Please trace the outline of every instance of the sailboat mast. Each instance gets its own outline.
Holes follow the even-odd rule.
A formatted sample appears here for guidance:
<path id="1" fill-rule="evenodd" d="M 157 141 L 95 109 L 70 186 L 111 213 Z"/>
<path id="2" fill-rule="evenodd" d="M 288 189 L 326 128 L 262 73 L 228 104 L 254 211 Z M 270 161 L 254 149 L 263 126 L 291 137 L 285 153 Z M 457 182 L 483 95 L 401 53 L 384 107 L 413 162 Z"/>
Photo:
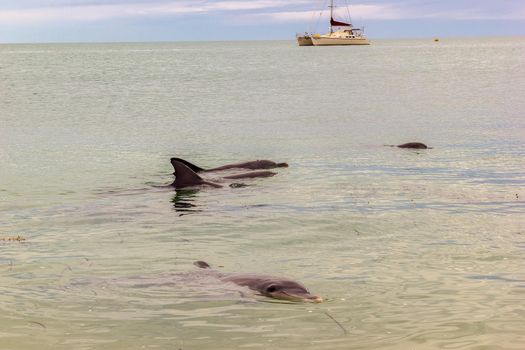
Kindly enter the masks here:
<path id="1" fill-rule="evenodd" d="M 332 25 L 333 15 L 333 0 L 331 0 L 330 4 L 329 8 L 330 6 L 330 33 L 333 33 Z"/>

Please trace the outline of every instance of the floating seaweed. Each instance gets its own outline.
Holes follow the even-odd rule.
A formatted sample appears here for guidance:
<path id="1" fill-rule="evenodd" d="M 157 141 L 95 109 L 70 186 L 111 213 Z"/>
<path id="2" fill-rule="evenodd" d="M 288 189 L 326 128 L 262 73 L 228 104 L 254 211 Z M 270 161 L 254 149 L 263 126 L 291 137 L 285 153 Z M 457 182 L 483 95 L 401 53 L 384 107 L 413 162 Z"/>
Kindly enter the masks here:
<path id="1" fill-rule="evenodd" d="M 0 241 L 11 242 L 16 242 L 14 241 L 22 242 L 26 240 L 25 238 L 19 235 L 18 236 L 8 237 L 0 237 Z"/>

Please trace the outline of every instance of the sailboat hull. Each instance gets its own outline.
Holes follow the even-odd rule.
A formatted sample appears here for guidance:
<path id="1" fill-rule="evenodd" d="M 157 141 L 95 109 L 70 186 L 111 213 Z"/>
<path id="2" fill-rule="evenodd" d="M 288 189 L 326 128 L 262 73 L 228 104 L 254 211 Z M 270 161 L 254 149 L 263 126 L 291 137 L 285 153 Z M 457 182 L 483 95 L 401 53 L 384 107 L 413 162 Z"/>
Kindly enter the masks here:
<path id="1" fill-rule="evenodd" d="M 313 43 L 311 37 L 307 36 L 297 36 L 297 41 L 299 46 L 313 46 Z"/>
<path id="2" fill-rule="evenodd" d="M 363 37 L 357 38 L 341 38 L 325 37 L 321 36 L 319 37 L 313 37 L 311 38 L 313 46 L 326 46 L 349 45 L 371 45 L 368 39 Z"/>

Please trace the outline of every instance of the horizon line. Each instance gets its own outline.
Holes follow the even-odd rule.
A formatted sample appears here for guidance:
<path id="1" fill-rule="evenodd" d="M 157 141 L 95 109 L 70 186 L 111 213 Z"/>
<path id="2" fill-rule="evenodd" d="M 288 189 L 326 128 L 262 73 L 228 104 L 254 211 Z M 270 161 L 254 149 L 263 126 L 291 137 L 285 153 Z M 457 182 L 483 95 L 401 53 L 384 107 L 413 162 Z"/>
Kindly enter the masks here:
<path id="1" fill-rule="evenodd" d="M 43 42 L 38 41 L 5 42 L 0 42 L 0 45 L 15 45 L 64 44 L 137 44 L 160 43 L 210 43 L 243 42 L 251 42 L 255 41 L 260 42 L 289 41 L 295 41 L 295 37 L 287 39 L 242 39 L 216 40 L 212 39 L 208 40 L 159 40 L 137 41 L 130 40 L 114 41 L 41 41 Z M 378 40 L 382 41 L 393 40 L 421 40 L 438 38 L 439 39 L 479 39 L 483 38 L 487 39 L 510 38 L 525 38 L 525 35 L 519 34 L 511 34 L 507 35 L 496 35 L 492 36 L 478 35 L 472 35 L 450 36 L 446 35 L 438 36 L 404 37 L 368 37 L 369 40 Z"/>

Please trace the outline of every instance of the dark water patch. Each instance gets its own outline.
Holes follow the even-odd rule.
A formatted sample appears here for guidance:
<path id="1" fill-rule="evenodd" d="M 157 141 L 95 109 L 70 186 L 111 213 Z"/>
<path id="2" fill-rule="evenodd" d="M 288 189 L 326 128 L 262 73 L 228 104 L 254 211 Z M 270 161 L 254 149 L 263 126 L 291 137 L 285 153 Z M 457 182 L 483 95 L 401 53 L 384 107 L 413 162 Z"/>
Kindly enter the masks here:
<path id="1" fill-rule="evenodd" d="M 478 184 L 486 184 L 507 185 L 525 185 L 525 174 L 521 175 L 517 175 L 517 179 L 508 178 L 494 177 L 492 178 L 474 179 L 468 181 L 469 183 Z"/>
<path id="2" fill-rule="evenodd" d="M 135 188 L 131 189 L 127 188 L 118 188 L 98 189 L 93 191 L 94 195 L 105 196 L 130 196 L 141 195 L 145 193 L 157 190 L 158 191 L 166 188 L 173 188 L 170 186 L 165 186 L 160 185 L 156 186 L 140 188 Z"/>
<path id="3" fill-rule="evenodd" d="M 525 207 L 525 204 L 518 204 L 514 202 L 498 201 L 489 201 L 485 202 L 441 202 L 417 203 L 410 207 L 405 206 L 405 209 L 430 209 L 447 212 L 458 215 L 469 213 L 481 213 L 514 214 L 522 213 Z"/>
<path id="4" fill-rule="evenodd" d="M 469 243 L 460 243 L 456 240 L 448 239 L 448 240 L 433 242 L 426 243 L 425 245 L 433 245 L 440 246 L 438 245 L 451 246 L 451 245 L 458 246 L 469 246 L 473 244 Z"/>
<path id="5" fill-rule="evenodd" d="M 414 212 L 414 215 L 423 210 L 433 210 L 458 215 L 470 213 L 516 214 L 523 212 L 525 205 L 518 205 L 514 202 L 447 202 L 426 202 L 411 200 L 390 201 L 390 203 L 375 203 L 374 199 L 368 202 L 347 200 L 342 202 L 328 203 L 309 203 L 309 205 L 303 205 L 287 203 L 262 203 L 245 205 L 237 204 L 224 204 L 213 208 L 210 206 L 206 209 L 215 213 L 226 212 L 231 212 L 253 210 L 260 212 L 289 213 L 331 213 L 345 211 L 345 212 L 364 213 L 408 212 Z M 183 203 L 179 209 L 195 211 L 196 206 L 190 202 Z"/>
<path id="6" fill-rule="evenodd" d="M 459 180 L 463 182 L 478 184 L 499 184 L 520 185 L 525 184 L 525 173 L 521 172 L 517 172 L 513 169 L 506 172 L 501 169 L 496 170 L 484 169 L 469 169 L 453 167 L 419 166 L 406 167 L 400 166 L 393 166 L 382 164 L 371 164 L 364 166 L 354 165 L 336 166 L 335 169 L 351 174 L 360 174 L 370 176 L 417 176 L 426 181 L 430 179 L 438 181 L 449 180 Z"/>
<path id="7" fill-rule="evenodd" d="M 466 276 L 466 278 L 474 280 L 499 281 L 497 282 L 525 282 L 525 280 L 515 279 L 506 277 L 502 275 L 494 274 L 496 275 L 474 275 Z"/>

